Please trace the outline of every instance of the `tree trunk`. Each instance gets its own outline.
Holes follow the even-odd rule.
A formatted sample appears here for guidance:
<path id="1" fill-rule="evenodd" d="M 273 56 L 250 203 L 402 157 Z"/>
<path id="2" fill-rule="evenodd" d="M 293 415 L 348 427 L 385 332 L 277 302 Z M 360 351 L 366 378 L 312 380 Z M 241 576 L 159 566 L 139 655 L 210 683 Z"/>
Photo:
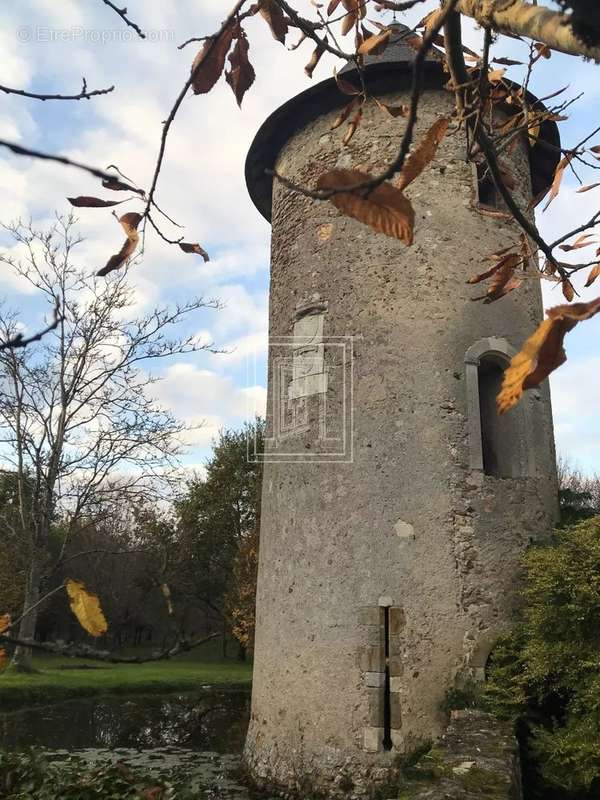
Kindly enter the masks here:
<path id="1" fill-rule="evenodd" d="M 24 595 L 23 613 L 36 604 L 40 597 L 40 586 L 41 578 L 39 566 L 34 558 L 27 578 Z M 12 658 L 11 665 L 17 670 L 23 672 L 33 672 L 31 648 L 25 646 L 17 645 Z M 23 639 L 34 639 L 35 635 L 39 608 L 35 609 L 24 616 L 19 625 L 18 638 Z"/>

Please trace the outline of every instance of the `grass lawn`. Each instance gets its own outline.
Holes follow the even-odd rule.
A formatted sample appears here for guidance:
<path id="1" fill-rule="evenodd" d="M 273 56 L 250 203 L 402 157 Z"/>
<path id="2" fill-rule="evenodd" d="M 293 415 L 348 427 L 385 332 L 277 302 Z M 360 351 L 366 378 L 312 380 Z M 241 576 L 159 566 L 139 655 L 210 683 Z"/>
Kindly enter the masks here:
<path id="1" fill-rule="evenodd" d="M 223 659 L 218 652 L 219 644 L 211 642 L 195 651 L 183 654 L 171 660 L 141 664 L 111 664 L 39 654 L 34 659 L 35 674 L 16 673 L 9 670 L 0 675 L 0 710 L 13 709 L 23 705 L 59 702 L 66 699 L 110 693 L 161 692 L 198 689 L 204 685 L 250 684 L 252 668 L 251 663 L 242 663 L 234 659 Z M 72 669 L 74 665 L 95 665 L 98 669 Z"/>

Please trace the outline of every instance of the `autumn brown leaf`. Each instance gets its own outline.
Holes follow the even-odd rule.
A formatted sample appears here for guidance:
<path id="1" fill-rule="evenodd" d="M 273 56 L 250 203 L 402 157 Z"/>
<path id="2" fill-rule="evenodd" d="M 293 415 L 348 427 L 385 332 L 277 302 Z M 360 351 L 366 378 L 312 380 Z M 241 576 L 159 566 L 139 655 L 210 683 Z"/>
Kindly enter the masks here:
<path id="1" fill-rule="evenodd" d="M 388 46 L 391 35 L 391 30 L 388 29 L 378 34 L 373 35 L 363 41 L 363 42 L 358 49 L 358 54 L 363 55 L 379 55 L 383 53 Z"/>
<path id="2" fill-rule="evenodd" d="M 0 615 L 0 634 L 4 633 L 11 625 L 11 618 L 10 614 Z"/>
<path id="3" fill-rule="evenodd" d="M 248 58 L 249 44 L 247 37 L 244 31 L 239 27 L 235 46 L 229 57 L 231 69 L 225 74 L 226 80 L 232 89 L 236 98 L 239 107 L 241 107 L 242 101 L 246 91 L 253 85 L 255 78 L 255 71 Z"/>
<path id="4" fill-rule="evenodd" d="M 103 635 L 107 632 L 108 627 L 97 596 L 93 593 L 88 591 L 83 583 L 72 579 L 68 579 L 65 585 L 69 599 L 71 609 L 77 618 L 81 626 L 91 635 L 95 637 Z"/>
<path id="5" fill-rule="evenodd" d="M 568 166 L 574 157 L 574 153 L 569 153 L 560 161 L 556 168 L 552 185 L 550 191 L 549 199 L 543 210 L 545 211 L 556 197 L 558 196 L 565 171 Z"/>
<path id="6" fill-rule="evenodd" d="M 102 186 L 107 189 L 114 191 L 131 191 L 145 198 L 145 193 L 143 189 L 140 189 L 122 181 L 116 178 L 111 178 L 102 181 Z"/>
<path id="7" fill-rule="evenodd" d="M 537 386 L 552 372 L 567 360 L 563 345 L 565 335 L 581 321 L 589 319 L 600 311 L 600 298 L 587 303 L 578 303 L 558 306 L 548 310 L 547 319 L 543 321 L 535 332 L 524 344 L 521 350 L 512 360 L 504 375 L 502 387 L 497 399 L 498 413 L 503 414 L 517 404 L 525 390 Z"/>
<path id="8" fill-rule="evenodd" d="M 208 38 L 204 43 L 193 62 L 191 70 L 193 78 L 192 87 L 195 94 L 202 94 L 210 91 L 219 79 L 224 69 L 226 56 L 231 46 L 236 28 L 232 23 L 222 31 L 218 38 Z"/>
<path id="9" fill-rule="evenodd" d="M 207 252 L 197 243 L 179 242 L 179 245 L 182 250 L 187 253 L 194 253 L 200 255 L 206 263 L 210 260 Z"/>
<path id="10" fill-rule="evenodd" d="M 273 0 L 260 0 L 259 9 L 259 13 L 268 24 L 275 39 L 285 45 L 285 38 L 288 31 L 288 23 L 280 6 Z"/>
<path id="11" fill-rule="evenodd" d="M 583 248 L 590 246 L 595 242 L 593 241 L 588 241 L 593 238 L 595 234 L 591 233 L 585 233 L 580 236 L 571 244 L 566 244 L 560 245 L 560 249 L 566 252 Z"/>
<path id="12" fill-rule="evenodd" d="M 344 136 L 342 141 L 343 145 L 347 145 L 350 141 L 362 119 L 363 114 L 362 105 L 361 105 L 349 123 L 346 133 Z"/>
<path id="13" fill-rule="evenodd" d="M 411 154 L 404 166 L 397 182 L 398 188 L 402 190 L 412 183 L 423 171 L 425 168 L 433 159 L 441 142 L 446 134 L 450 122 L 449 118 L 444 117 L 437 120 L 431 127 L 423 140 Z"/>
<path id="14" fill-rule="evenodd" d="M 338 87 L 340 91 L 347 95 L 353 96 L 361 94 L 362 90 L 357 87 L 353 84 L 340 77 L 334 67 L 334 78 Z"/>
<path id="15" fill-rule="evenodd" d="M 390 116 L 394 118 L 401 117 L 408 117 L 411 108 L 407 105 L 391 106 L 382 102 L 374 97 L 373 99 L 380 110 L 381 110 Z"/>
<path id="16" fill-rule="evenodd" d="M 592 269 L 589 274 L 585 284 L 586 288 L 592 285 L 597 278 L 600 274 L 600 263 L 597 263 Z"/>
<path id="17" fill-rule="evenodd" d="M 342 110 L 338 115 L 334 121 L 331 126 L 331 130 L 334 130 L 341 126 L 348 118 L 356 106 L 358 102 L 358 98 L 356 97 L 348 103 Z"/>
<path id="18" fill-rule="evenodd" d="M 562 283 L 562 292 L 566 300 L 570 302 L 574 299 L 575 295 L 575 291 L 573 286 L 568 279 L 563 279 L 561 283 Z"/>
<path id="19" fill-rule="evenodd" d="M 0 672 L 4 671 L 7 665 L 7 657 L 6 652 L 4 648 L 0 648 Z"/>
<path id="20" fill-rule="evenodd" d="M 490 303 L 503 297 L 518 287 L 522 284 L 522 280 L 514 276 L 515 270 L 523 262 L 523 256 L 519 253 L 512 252 L 504 256 L 493 266 L 484 272 L 469 279 L 467 283 L 474 284 L 480 282 L 493 276 L 493 280 L 485 296 L 473 299 L 483 299 L 485 303 Z"/>
<path id="21" fill-rule="evenodd" d="M 121 267 L 125 262 L 134 252 L 139 241 L 139 235 L 137 231 L 138 226 L 143 217 L 141 214 L 134 212 L 129 212 L 119 217 L 119 222 L 125 231 L 127 238 L 119 252 L 110 258 L 105 266 L 97 272 L 97 276 L 103 276 Z"/>
<path id="22" fill-rule="evenodd" d="M 310 60 L 306 66 L 304 70 L 306 74 L 309 78 L 312 78 L 313 73 L 320 60 L 322 56 L 325 51 L 322 45 L 319 43 L 313 52 Z M 327 37 L 325 37 L 324 41 L 327 42 Z"/>
<path id="23" fill-rule="evenodd" d="M 331 196 L 330 201 L 343 213 L 368 225 L 377 231 L 398 239 L 408 245 L 412 245 L 415 215 L 411 203 L 398 188 L 389 183 L 383 183 L 365 196 L 357 192 L 344 192 Z M 370 180 L 371 176 L 358 170 L 334 169 L 320 176 L 317 187 L 322 190 L 346 188 Z"/>
<path id="24" fill-rule="evenodd" d="M 111 207 L 129 201 L 126 199 L 118 201 L 112 200 L 106 200 L 91 196 L 80 196 L 76 197 L 71 197 L 67 198 L 71 205 L 75 207 Z"/>
<path id="25" fill-rule="evenodd" d="M 330 0 L 327 10 L 327 15 L 330 16 L 332 15 L 340 3 L 341 0 Z"/>

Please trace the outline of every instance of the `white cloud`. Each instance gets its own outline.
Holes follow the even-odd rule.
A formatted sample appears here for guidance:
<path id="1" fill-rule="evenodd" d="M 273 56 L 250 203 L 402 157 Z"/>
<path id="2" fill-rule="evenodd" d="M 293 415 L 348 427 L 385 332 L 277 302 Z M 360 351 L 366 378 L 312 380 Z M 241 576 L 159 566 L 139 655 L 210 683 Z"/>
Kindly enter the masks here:
<path id="1" fill-rule="evenodd" d="M 266 390 L 260 386 L 239 386 L 231 379 L 214 371 L 202 368 L 188 362 L 179 362 L 168 367 L 163 374 L 163 379 L 155 385 L 153 393 L 157 400 L 170 409 L 178 417 L 194 428 L 185 435 L 186 445 L 202 448 L 209 447 L 222 428 L 241 425 L 245 420 L 254 418 L 255 412 L 264 415 L 266 399 Z"/>

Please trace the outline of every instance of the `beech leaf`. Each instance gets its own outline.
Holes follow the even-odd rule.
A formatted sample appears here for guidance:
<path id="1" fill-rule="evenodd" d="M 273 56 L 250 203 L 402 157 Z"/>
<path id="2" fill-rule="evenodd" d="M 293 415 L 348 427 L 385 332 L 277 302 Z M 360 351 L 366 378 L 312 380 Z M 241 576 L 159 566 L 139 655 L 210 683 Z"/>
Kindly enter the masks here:
<path id="1" fill-rule="evenodd" d="M 569 153 L 560 161 L 556 168 L 552 185 L 550 190 L 550 194 L 547 202 L 543 210 L 544 212 L 556 197 L 558 196 L 565 170 L 568 166 L 574 157 L 574 153 Z"/>
<path id="2" fill-rule="evenodd" d="M 260 0 L 259 9 L 259 13 L 268 24 L 275 39 L 285 45 L 285 38 L 288 31 L 288 23 L 280 6 L 273 0 Z"/>
<path id="3" fill-rule="evenodd" d="M 209 92 L 219 79 L 224 69 L 226 56 L 229 51 L 234 37 L 235 27 L 231 23 L 221 34 L 217 39 L 211 37 L 206 40 L 196 56 L 191 69 L 193 77 L 192 86 L 195 94 L 203 94 Z"/>
<path id="4" fill-rule="evenodd" d="M 547 317 L 538 327 L 534 334 L 527 339 L 519 353 L 515 355 L 505 373 L 502 386 L 497 398 L 497 408 L 501 415 L 516 405 L 521 398 L 524 391 L 539 385 L 545 378 L 566 361 L 566 355 L 563 345 L 565 335 L 581 321 L 589 319 L 600 311 L 600 298 L 586 303 L 578 303 L 557 306 L 548 310 Z"/>
<path id="5" fill-rule="evenodd" d="M 384 183 L 369 192 L 367 197 L 355 192 L 343 192 L 332 196 L 329 201 L 346 215 L 354 218 L 380 232 L 398 239 L 408 245 L 412 245 L 415 217 L 414 210 L 410 202 L 399 189 L 389 183 Z M 342 169 L 334 169 L 320 176 L 318 183 L 318 189 L 335 189 L 344 188 L 370 180 L 371 176 L 358 170 Z"/>
<path id="6" fill-rule="evenodd" d="M 65 584 L 71 609 L 77 618 L 81 626 L 91 635 L 95 637 L 101 636 L 107 632 L 108 627 L 98 599 L 97 595 L 88 591 L 83 583 L 72 579 L 68 579 Z"/>
<path id="7" fill-rule="evenodd" d="M 359 55 L 365 55 L 369 54 L 374 55 L 379 55 L 383 53 L 388 46 L 391 35 L 391 30 L 388 29 L 378 34 L 373 35 L 363 41 L 357 51 Z"/>
<path id="8" fill-rule="evenodd" d="M 210 260 L 207 252 L 197 243 L 179 242 L 179 245 L 182 250 L 187 253 L 194 253 L 200 255 L 206 263 Z"/>
<path id="9" fill-rule="evenodd" d="M 97 272 L 97 276 L 103 276 L 121 267 L 128 258 L 132 255 L 136 248 L 139 241 L 139 235 L 137 231 L 137 227 L 143 218 L 141 214 L 134 212 L 130 212 L 123 215 L 118 220 L 125 231 L 127 237 L 120 251 L 112 256 L 110 258 L 105 266 Z"/>
<path id="10" fill-rule="evenodd" d="M 585 193 L 596 188 L 600 186 L 600 183 L 595 183 L 590 185 L 584 186 L 577 190 L 577 193 Z"/>
<path id="11" fill-rule="evenodd" d="M 106 200 L 91 196 L 80 196 L 76 197 L 71 197 L 67 198 L 71 205 L 75 207 L 111 207 L 128 201 L 126 200 L 117 201 L 113 200 Z"/>
<path id="12" fill-rule="evenodd" d="M 242 101 L 246 91 L 253 85 L 255 78 L 255 71 L 248 58 L 249 44 L 246 34 L 240 26 L 235 47 L 229 56 L 229 60 L 231 67 L 230 71 L 225 73 L 226 80 L 232 89 L 236 98 L 239 107 L 241 107 Z"/>
<path id="13" fill-rule="evenodd" d="M 592 285 L 597 278 L 600 274 L 600 263 L 597 263 L 592 269 L 589 274 L 585 284 L 586 288 Z"/>
<path id="14" fill-rule="evenodd" d="M 358 97 L 355 97 L 344 107 L 340 113 L 333 122 L 331 126 L 331 130 L 335 130 L 343 124 L 352 112 L 356 105 L 358 101 Z"/>
<path id="15" fill-rule="evenodd" d="M 320 60 L 322 56 L 325 51 L 322 45 L 319 43 L 313 52 L 310 60 L 306 66 L 304 70 L 306 74 L 310 78 L 312 78 L 313 73 Z M 325 37 L 324 41 L 327 42 L 327 37 Z"/>
<path id="16" fill-rule="evenodd" d="M 144 190 L 137 188 L 116 178 L 102 180 L 102 186 L 107 189 L 114 191 L 131 191 L 145 198 L 145 194 Z"/>
<path id="17" fill-rule="evenodd" d="M 439 119 L 431 126 L 423 140 L 411 154 L 404 165 L 398 180 L 398 188 L 402 190 L 412 183 L 423 171 L 425 168 L 433 159 L 441 142 L 446 134 L 450 122 L 449 118 L 444 117 Z"/>
<path id="18" fill-rule="evenodd" d="M 347 145 L 350 141 L 362 119 L 363 114 L 362 105 L 361 105 L 352 119 L 349 123 L 346 133 L 342 139 L 343 145 Z"/>
<path id="19" fill-rule="evenodd" d="M 394 118 L 401 117 L 408 117 L 411 108 L 407 105 L 395 106 L 391 106 L 382 102 L 374 97 L 374 100 L 380 110 L 381 110 L 390 116 Z"/>
<path id="20" fill-rule="evenodd" d="M 11 625 L 11 618 L 10 614 L 0 615 L 0 634 L 4 633 Z"/>

